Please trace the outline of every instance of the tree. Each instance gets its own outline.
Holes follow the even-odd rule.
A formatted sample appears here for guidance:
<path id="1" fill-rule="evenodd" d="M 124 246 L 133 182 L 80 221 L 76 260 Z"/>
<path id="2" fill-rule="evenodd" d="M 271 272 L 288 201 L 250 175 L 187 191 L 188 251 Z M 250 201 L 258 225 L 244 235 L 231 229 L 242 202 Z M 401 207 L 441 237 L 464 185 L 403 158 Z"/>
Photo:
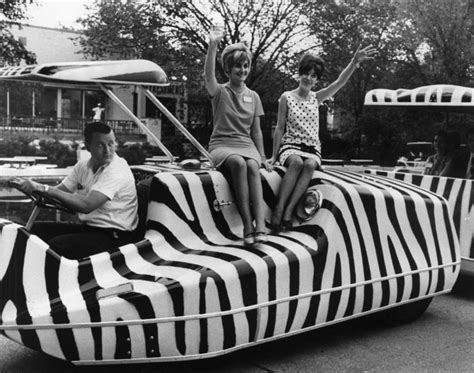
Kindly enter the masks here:
<path id="1" fill-rule="evenodd" d="M 11 65 L 18 65 L 23 59 L 29 64 L 37 62 L 35 54 L 27 50 L 23 44 L 17 40 L 15 40 L 9 29 L 10 26 L 14 24 L 19 25 L 18 21 L 19 21 L 25 18 L 25 14 L 24 14 L 27 4 L 33 3 L 33 0 L 4 0 L 0 5 L 0 12 L 4 14 L 2 18 L 0 14 L 0 42 L 1 46 L 0 53 L 0 67 L 6 64 Z"/>
<path id="2" fill-rule="evenodd" d="M 79 40 L 84 52 L 92 57 L 99 58 L 105 55 L 126 57 L 127 56 L 147 58 L 161 64 L 170 75 L 187 75 L 190 86 L 201 87 L 204 56 L 207 50 L 207 42 L 209 31 L 215 19 L 221 19 L 227 33 L 221 47 L 239 41 L 246 42 L 253 53 L 252 70 L 247 82 L 248 86 L 269 97 L 268 101 L 276 101 L 275 92 L 281 92 L 287 79 L 272 79 L 275 73 L 287 69 L 295 54 L 308 47 L 299 47 L 301 41 L 308 37 L 302 15 L 303 3 L 298 1 L 275 0 L 269 1 L 250 1 L 212 0 L 210 1 L 146 2 L 108 2 L 98 1 L 93 5 L 97 11 L 86 19 L 80 20 L 86 30 L 83 36 Z M 220 64 L 218 64 L 218 75 L 221 81 L 225 78 Z M 276 86 L 268 91 L 269 81 Z"/>
<path id="3" fill-rule="evenodd" d="M 470 0 L 408 0 L 401 10 L 401 17 L 407 20 L 410 27 L 404 28 L 401 46 L 404 50 L 407 58 L 406 63 L 422 67 L 416 70 L 423 82 L 427 84 L 454 84 L 474 86 L 473 72 L 474 68 L 472 61 L 474 57 L 473 37 L 474 31 L 474 2 Z"/>
<path id="4" fill-rule="evenodd" d="M 373 45 L 378 51 L 378 56 L 372 61 L 367 61 L 358 69 L 354 73 L 345 87 L 338 92 L 334 98 L 334 103 L 338 116 L 338 129 L 353 139 L 355 147 L 359 147 L 359 142 L 364 132 L 359 124 L 364 108 L 364 101 L 365 93 L 375 85 L 391 79 L 394 74 L 394 64 L 398 51 L 399 36 L 397 32 L 400 21 L 397 17 L 397 9 L 389 0 L 373 2 L 341 1 L 336 2 L 331 0 L 316 3 L 308 9 L 309 22 L 308 26 L 318 42 L 315 48 L 326 63 L 326 71 L 320 84 L 324 86 L 334 81 L 349 62 L 359 46 Z"/>
<path id="5" fill-rule="evenodd" d="M 141 58 L 153 61 L 160 65 L 170 76 L 200 77 L 202 72 L 199 63 L 203 58 L 203 54 L 191 46 L 178 46 L 166 31 L 164 23 L 164 16 L 155 2 L 142 2 L 128 1 L 124 3 L 120 2 L 97 1 L 93 4 L 86 7 L 91 11 L 89 17 L 78 19 L 84 28 L 83 34 L 75 39 L 81 47 L 84 54 L 94 59 L 108 58 L 125 59 Z M 190 79 L 188 87 L 193 91 L 199 91 L 201 85 L 199 79 Z"/>
<path id="6" fill-rule="evenodd" d="M 184 1 L 177 4 L 170 2 L 163 2 L 161 7 L 165 15 L 165 24 L 177 42 L 188 45 L 195 45 L 204 55 L 207 50 L 207 43 L 209 31 L 214 23 L 219 23 L 223 25 L 226 32 L 224 39 L 220 46 L 223 50 L 227 45 L 237 42 L 245 42 L 253 54 L 251 71 L 246 83 L 250 87 L 260 93 L 263 102 L 275 102 L 288 83 L 288 77 L 283 73 L 289 73 L 295 55 L 312 47 L 306 41 L 310 37 L 305 26 L 304 10 L 307 5 L 301 1 L 274 0 L 268 1 L 244 0 L 233 1 L 229 0 L 211 0 L 209 1 Z M 222 67 L 218 62 L 217 67 L 220 80 L 226 80 Z"/>

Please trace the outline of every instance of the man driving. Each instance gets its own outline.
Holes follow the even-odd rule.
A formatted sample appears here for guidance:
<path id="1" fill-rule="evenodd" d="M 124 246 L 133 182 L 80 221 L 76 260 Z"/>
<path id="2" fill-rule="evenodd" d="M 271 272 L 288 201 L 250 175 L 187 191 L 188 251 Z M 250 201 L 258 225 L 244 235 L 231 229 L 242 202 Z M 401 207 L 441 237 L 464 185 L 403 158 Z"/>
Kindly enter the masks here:
<path id="1" fill-rule="evenodd" d="M 69 258 L 80 258 L 103 251 L 111 251 L 122 245 L 133 242 L 133 232 L 138 223 L 137 210 L 137 194 L 133 175 L 126 161 L 115 153 L 116 147 L 115 135 L 109 126 L 101 122 L 92 122 L 85 125 L 84 136 L 85 146 L 91 155 L 90 159 L 78 161 L 68 176 L 57 186 L 53 187 L 26 179 L 18 179 L 14 180 L 19 189 L 29 194 L 38 191 L 60 201 L 70 209 L 77 213 L 81 223 L 48 222 L 33 224 L 32 233 L 36 234 L 46 241 L 54 251 Z"/>

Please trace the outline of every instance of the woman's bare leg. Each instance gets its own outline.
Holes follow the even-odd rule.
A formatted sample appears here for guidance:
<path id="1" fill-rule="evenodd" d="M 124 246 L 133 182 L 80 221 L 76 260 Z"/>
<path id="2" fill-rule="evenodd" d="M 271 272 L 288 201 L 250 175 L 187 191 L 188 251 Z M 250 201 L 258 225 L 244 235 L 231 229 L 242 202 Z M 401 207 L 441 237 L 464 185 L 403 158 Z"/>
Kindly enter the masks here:
<path id="1" fill-rule="evenodd" d="M 280 185 L 278 196 L 277 204 L 274 208 L 272 216 L 271 223 L 274 227 L 278 227 L 281 223 L 282 215 L 285 209 L 285 205 L 292 194 L 298 179 L 303 168 L 303 160 L 300 156 L 296 155 L 291 155 L 285 163 L 287 170 Z"/>
<path id="2" fill-rule="evenodd" d="M 302 169 L 293 191 L 293 192 L 285 209 L 283 216 L 283 221 L 291 221 L 292 219 L 294 209 L 296 205 L 307 189 L 311 179 L 314 171 L 318 166 L 317 162 L 313 159 L 308 159 L 304 160 Z"/>
<path id="3" fill-rule="evenodd" d="M 252 159 L 248 159 L 247 161 L 248 183 L 250 195 L 250 201 L 252 205 L 252 209 L 256 224 L 255 229 L 256 232 L 265 232 L 264 212 L 263 195 L 263 191 L 261 182 L 261 178 L 259 170 L 259 166 L 256 161 Z"/>
<path id="4" fill-rule="evenodd" d="M 247 164 L 244 158 L 238 155 L 231 155 L 226 160 L 224 164 L 225 168 L 230 171 L 232 178 L 233 191 L 235 196 L 236 203 L 243 222 L 243 228 L 244 236 L 254 231 L 252 215 L 250 210 L 249 187 L 247 172 Z"/>

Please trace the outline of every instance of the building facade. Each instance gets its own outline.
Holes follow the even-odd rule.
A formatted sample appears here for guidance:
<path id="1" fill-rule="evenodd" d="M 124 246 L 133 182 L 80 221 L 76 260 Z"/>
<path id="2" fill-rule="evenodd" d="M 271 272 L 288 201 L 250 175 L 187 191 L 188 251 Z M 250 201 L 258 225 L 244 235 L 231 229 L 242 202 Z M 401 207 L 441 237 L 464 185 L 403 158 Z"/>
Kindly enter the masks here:
<path id="1" fill-rule="evenodd" d="M 98 87 L 90 86 L 86 88 L 72 83 L 61 83 L 31 84 L 10 82 L 0 84 L 0 116 L 2 120 L 0 124 L 4 127 L 21 129 L 25 128 L 69 133 L 73 132 L 82 133 L 83 124 L 92 119 L 94 115 L 93 109 L 99 102 L 106 109 L 102 118 L 118 129 L 127 129 L 127 133 L 139 133 L 138 129 L 120 107 L 113 102 Z M 15 38 L 24 44 L 27 49 L 36 54 L 37 64 L 87 61 L 77 42 L 80 32 L 66 29 L 59 29 L 28 25 L 12 25 L 10 30 Z M 151 103 L 145 96 L 131 86 L 113 86 L 113 91 L 134 115 L 153 127 L 153 131 L 160 139 L 162 129 L 166 129 L 170 136 L 175 132 L 168 127 L 172 126 Z M 183 123 L 187 122 L 186 90 L 184 84 L 173 82 L 171 86 L 155 90 L 154 93 L 173 114 Z"/>

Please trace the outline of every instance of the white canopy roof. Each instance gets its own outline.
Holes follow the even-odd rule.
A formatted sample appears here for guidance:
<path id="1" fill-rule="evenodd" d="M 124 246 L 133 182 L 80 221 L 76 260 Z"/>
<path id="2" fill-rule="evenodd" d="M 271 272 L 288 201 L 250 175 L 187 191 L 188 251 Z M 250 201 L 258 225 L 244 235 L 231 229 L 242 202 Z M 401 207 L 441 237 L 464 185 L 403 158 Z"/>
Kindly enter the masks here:
<path id="1" fill-rule="evenodd" d="M 427 108 L 466 112 L 474 112 L 474 88 L 451 85 L 429 85 L 411 89 L 399 89 L 395 90 L 383 89 L 376 89 L 368 91 L 365 96 L 365 100 L 364 104 L 367 106 L 383 106 L 423 108 Z"/>
<path id="2" fill-rule="evenodd" d="M 86 61 L 66 63 L 55 63 L 35 65 L 19 66 L 13 66 L 0 68 L 0 79 L 9 80 L 18 80 L 44 82 L 86 84 L 96 83 L 119 84 L 146 85 L 156 85 L 161 86 L 170 84 L 165 73 L 159 65 L 147 60 L 116 60 L 114 61 Z"/>

